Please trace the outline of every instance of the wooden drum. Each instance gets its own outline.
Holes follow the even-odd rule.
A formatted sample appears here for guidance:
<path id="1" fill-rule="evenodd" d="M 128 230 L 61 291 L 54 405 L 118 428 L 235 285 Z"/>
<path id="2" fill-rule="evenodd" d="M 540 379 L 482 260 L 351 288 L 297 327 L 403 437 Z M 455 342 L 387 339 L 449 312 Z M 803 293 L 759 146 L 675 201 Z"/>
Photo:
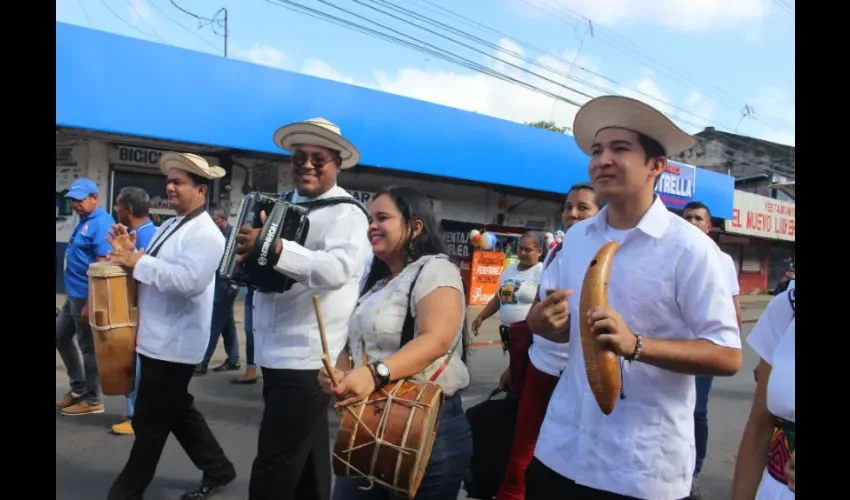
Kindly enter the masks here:
<path id="1" fill-rule="evenodd" d="M 107 395 L 125 395 L 133 391 L 135 385 L 136 337 L 138 318 L 136 282 L 124 267 L 110 262 L 94 262 L 88 268 L 89 284 L 89 295 L 88 300 L 89 320 L 93 333 L 98 372 L 103 393 Z"/>
<path id="2" fill-rule="evenodd" d="M 430 458 L 444 399 L 443 389 L 438 384 L 409 379 L 392 383 L 370 395 L 366 401 L 355 403 L 345 408 L 336 438 L 333 454 L 333 466 L 335 475 L 343 477 L 361 477 L 390 491 L 407 495 L 410 500 L 414 498 Z"/>

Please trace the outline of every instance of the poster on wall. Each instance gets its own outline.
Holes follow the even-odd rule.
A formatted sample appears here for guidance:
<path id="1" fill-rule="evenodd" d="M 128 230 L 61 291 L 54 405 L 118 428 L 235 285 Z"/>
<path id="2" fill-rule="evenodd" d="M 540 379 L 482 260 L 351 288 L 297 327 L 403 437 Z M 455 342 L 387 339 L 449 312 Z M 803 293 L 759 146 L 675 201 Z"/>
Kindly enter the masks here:
<path id="1" fill-rule="evenodd" d="M 666 206 L 673 209 L 682 210 L 689 203 L 694 200 L 695 187 L 696 167 L 671 161 L 668 162 L 663 173 L 662 173 L 655 190 L 658 195 Z"/>
<path id="2" fill-rule="evenodd" d="M 498 291 L 500 278 L 505 266 L 505 254 L 500 252 L 494 252 L 476 251 L 473 256 L 471 266 L 471 270 L 468 305 L 486 305 Z"/>

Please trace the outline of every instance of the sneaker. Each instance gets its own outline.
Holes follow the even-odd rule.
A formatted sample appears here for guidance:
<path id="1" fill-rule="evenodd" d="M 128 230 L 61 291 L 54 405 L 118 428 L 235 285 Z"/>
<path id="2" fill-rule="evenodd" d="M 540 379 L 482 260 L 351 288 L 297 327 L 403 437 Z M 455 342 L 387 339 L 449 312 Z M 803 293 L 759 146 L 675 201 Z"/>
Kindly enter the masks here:
<path id="1" fill-rule="evenodd" d="M 120 435 L 134 435 L 134 430 L 132 424 L 130 420 L 126 420 L 122 422 L 117 424 L 116 424 L 111 427 L 111 431 L 115 434 Z"/>
<path id="2" fill-rule="evenodd" d="M 103 403 L 96 405 L 91 405 L 84 401 L 80 401 L 75 404 L 62 409 L 62 414 L 66 416 L 76 416 L 90 414 L 103 413 L 105 408 Z"/>
<path id="3" fill-rule="evenodd" d="M 78 396 L 74 396 L 71 392 L 68 392 L 62 399 L 56 402 L 56 409 L 61 410 L 67 408 L 76 404 L 80 402 L 80 398 Z"/>

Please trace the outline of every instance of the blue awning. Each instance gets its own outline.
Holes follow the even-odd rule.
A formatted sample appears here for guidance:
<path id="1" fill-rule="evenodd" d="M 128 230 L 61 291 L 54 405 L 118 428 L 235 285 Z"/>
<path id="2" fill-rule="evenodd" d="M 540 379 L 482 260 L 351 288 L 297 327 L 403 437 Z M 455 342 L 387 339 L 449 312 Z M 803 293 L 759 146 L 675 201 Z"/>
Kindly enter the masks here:
<path id="1" fill-rule="evenodd" d="M 56 22 L 56 125 L 112 133 L 266 153 L 281 153 L 272 140 L 272 134 L 280 125 L 315 117 L 324 117 L 339 125 L 344 135 L 360 148 L 362 165 L 563 194 L 573 184 L 587 180 L 588 157 L 578 149 L 572 137 L 504 120 L 343 83 Z M 731 218 L 734 186 L 734 178 L 696 168 L 692 185 L 694 197 L 706 204 L 717 217 Z"/>

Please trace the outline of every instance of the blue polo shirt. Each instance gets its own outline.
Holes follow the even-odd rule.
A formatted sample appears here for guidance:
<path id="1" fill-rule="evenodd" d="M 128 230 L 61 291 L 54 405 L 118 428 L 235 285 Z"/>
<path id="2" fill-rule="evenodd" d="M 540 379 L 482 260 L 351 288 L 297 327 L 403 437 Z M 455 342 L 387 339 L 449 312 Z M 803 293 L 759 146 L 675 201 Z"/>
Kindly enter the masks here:
<path id="1" fill-rule="evenodd" d="M 81 219 L 71 236 L 65 253 L 66 265 L 64 272 L 64 279 L 67 296 L 77 298 L 88 298 L 88 278 L 87 273 L 89 265 L 97 260 L 97 257 L 106 257 L 111 250 L 111 244 L 105 239 L 115 220 L 102 208 L 98 207 L 93 213 Z"/>
<path id="2" fill-rule="evenodd" d="M 157 228 L 150 219 L 135 229 L 136 235 L 136 250 L 146 250 L 153 237 L 156 232 Z"/>

